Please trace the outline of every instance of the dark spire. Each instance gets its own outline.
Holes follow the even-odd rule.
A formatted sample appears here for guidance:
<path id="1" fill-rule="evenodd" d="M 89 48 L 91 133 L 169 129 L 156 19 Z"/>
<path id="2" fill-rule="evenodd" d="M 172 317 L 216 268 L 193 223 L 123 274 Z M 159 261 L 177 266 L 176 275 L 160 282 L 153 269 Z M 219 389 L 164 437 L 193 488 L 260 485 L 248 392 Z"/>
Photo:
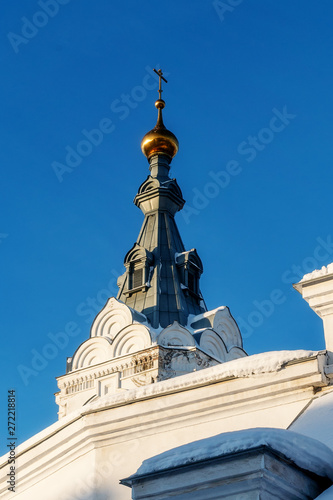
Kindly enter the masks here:
<path id="1" fill-rule="evenodd" d="M 159 97 L 155 104 L 158 110 L 158 118 L 156 126 L 144 136 L 141 144 L 142 150 L 149 161 L 150 174 L 140 187 L 133 203 L 142 210 L 145 217 L 141 230 L 136 242 L 125 257 L 126 272 L 118 281 L 119 289 L 118 298 L 134 309 L 145 314 L 154 328 L 165 327 L 177 321 L 185 327 L 189 314 L 197 315 L 207 310 L 199 288 L 199 280 L 203 270 L 201 261 L 195 249 L 186 252 L 174 218 L 176 212 L 182 209 L 185 202 L 176 180 L 169 177 L 170 162 L 178 150 L 178 141 L 174 134 L 166 129 L 163 123 L 162 112 L 165 104 L 161 97 L 161 87 L 162 71 L 155 71 L 160 76 Z"/>

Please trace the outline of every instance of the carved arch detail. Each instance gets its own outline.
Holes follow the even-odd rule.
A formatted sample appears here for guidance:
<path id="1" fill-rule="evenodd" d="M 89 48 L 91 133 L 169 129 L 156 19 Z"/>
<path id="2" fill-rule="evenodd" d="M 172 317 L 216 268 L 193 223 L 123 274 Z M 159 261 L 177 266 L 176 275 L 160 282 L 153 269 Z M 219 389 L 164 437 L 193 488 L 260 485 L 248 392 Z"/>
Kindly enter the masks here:
<path id="1" fill-rule="evenodd" d="M 195 346 L 195 340 L 193 336 L 187 329 L 183 327 L 176 321 L 171 325 L 162 330 L 158 337 L 157 342 L 158 344 L 166 347 L 169 346 Z"/>
<path id="2" fill-rule="evenodd" d="M 124 262 L 125 266 L 131 262 L 138 261 L 142 261 L 149 264 L 152 264 L 154 260 L 154 255 L 145 248 L 141 246 L 137 243 L 135 243 L 132 248 L 128 251 L 125 257 Z"/>
<path id="3" fill-rule="evenodd" d="M 201 334 L 200 341 L 200 346 L 206 353 L 211 355 L 218 360 L 222 362 L 226 361 L 228 353 L 225 344 L 219 335 L 215 331 L 211 329 L 207 329 Z"/>
<path id="4" fill-rule="evenodd" d="M 134 324 L 124 328 L 124 329 L 120 331 L 114 339 L 112 346 L 112 357 L 114 358 L 143 350 L 151 346 L 152 342 L 151 336 L 148 328 L 143 325 L 138 324 Z"/>
<path id="5" fill-rule="evenodd" d="M 127 326 L 131 325 L 135 320 L 146 321 L 146 317 L 144 315 L 134 311 L 123 303 L 113 297 L 108 300 L 108 302 L 102 310 L 96 317 L 91 328 L 90 337 L 106 337 L 113 340 L 120 331 Z"/>
<path id="6" fill-rule="evenodd" d="M 226 306 L 226 308 L 217 311 L 214 317 L 213 324 L 213 329 L 220 335 L 224 342 L 228 350 L 232 347 L 235 346 L 242 348 L 243 345 L 241 335 L 237 324 L 234 319 L 231 315 L 229 310 Z"/>
<path id="7" fill-rule="evenodd" d="M 111 359 L 111 348 L 110 341 L 105 338 L 89 338 L 88 340 L 81 344 L 75 353 L 73 357 L 72 366 L 72 371 L 92 366 L 97 365 Z"/>

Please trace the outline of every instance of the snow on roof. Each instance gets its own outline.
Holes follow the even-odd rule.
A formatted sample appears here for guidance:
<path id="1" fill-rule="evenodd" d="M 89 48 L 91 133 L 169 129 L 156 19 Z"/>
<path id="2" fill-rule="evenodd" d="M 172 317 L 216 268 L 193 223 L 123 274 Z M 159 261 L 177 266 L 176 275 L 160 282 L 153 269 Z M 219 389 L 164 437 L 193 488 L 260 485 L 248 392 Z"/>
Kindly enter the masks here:
<path id="1" fill-rule="evenodd" d="M 259 374 L 276 372 L 280 370 L 289 362 L 311 358 L 317 356 L 318 351 L 295 350 L 293 351 L 272 351 L 232 360 L 207 368 L 166 380 L 133 389 L 127 390 L 113 394 L 103 396 L 97 400 L 85 405 L 83 409 L 87 409 L 132 401 L 143 398 L 148 397 L 197 385 L 204 385 L 225 379 L 234 378 L 248 377 Z"/>
<path id="2" fill-rule="evenodd" d="M 131 478 L 190 464 L 257 448 L 261 446 L 266 446 L 280 453 L 300 467 L 322 477 L 327 477 L 333 480 L 333 451 L 318 441 L 288 430 L 268 428 L 257 428 L 225 433 L 178 447 L 167 451 L 144 461 L 136 473 Z"/>
<path id="3" fill-rule="evenodd" d="M 193 251 L 195 249 L 192 249 L 187 251 L 181 252 L 175 252 L 175 262 L 178 263 L 178 260 L 177 259 L 183 255 L 185 256 L 186 255 Z"/>
<path id="4" fill-rule="evenodd" d="M 104 396 L 96 402 L 93 401 L 85 406 L 86 409 L 95 405 L 108 404 L 113 404 L 122 401 L 127 401 L 139 399 L 143 397 L 148 397 L 172 390 L 176 390 L 195 385 L 205 385 L 222 379 L 248 377 L 263 373 L 277 372 L 288 363 L 294 361 L 311 358 L 317 355 L 318 351 L 295 350 L 293 351 L 273 351 L 240 358 L 219 364 L 215 366 L 183 375 L 170 379 L 152 384 L 114 394 Z"/>
<path id="5" fill-rule="evenodd" d="M 308 407 L 294 423 L 290 427 L 291 430 L 300 433 L 318 440 L 330 447 L 333 451 L 333 389 L 331 392 L 324 394 L 317 398 L 312 400 L 311 404 Z"/>
<path id="6" fill-rule="evenodd" d="M 206 311 L 198 315 L 192 315 L 194 314 L 189 315 L 188 320 L 188 325 L 187 327 L 191 325 L 191 324 L 200 320 L 204 318 L 213 316 L 219 311 L 221 311 L 227 308 L 227 306 L 220 306 L 212 310 Z"/>
<path id="7" fill-rule="evenodd" d="M 312 272 L 304 275 L 300 283 L 324 276 L 326 275 L 333 274 L 333 263 L 330 263 L 327 267 L 325 266 L 318 270 L 315 270 Z"/>

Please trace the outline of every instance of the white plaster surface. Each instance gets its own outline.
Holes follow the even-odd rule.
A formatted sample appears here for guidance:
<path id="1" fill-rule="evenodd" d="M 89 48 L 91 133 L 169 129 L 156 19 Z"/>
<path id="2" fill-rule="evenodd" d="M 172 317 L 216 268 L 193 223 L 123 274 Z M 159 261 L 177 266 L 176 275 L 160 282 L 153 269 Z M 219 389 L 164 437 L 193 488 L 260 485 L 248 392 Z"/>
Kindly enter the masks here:
<path id="1" fill-rule="evenodd" d="M 329 353 L 330 361 L 333 365 L 333 262 L 326 267 L 324 266 L 319 270 L 315 270 L 311 273 L 305 275 L 300 282 L 293 286 L 302 294 L 303 299 L 307 301 L 309 305 L 317 315 L 321 317 L 323 321 L 326 349 Z"/>
<path id="2" fill-rule="evenodd" d="M 323 353 L 317 354 L 311 351 L 284 351 L 253 356 L 150 385 L 103 396 L 97 401 L 79 408 L 21 445 L 17 448 L 20 477 L 20 487 L 15 495 L 6 491 L 7 456 L 0 458 L 0 495 L 6 500 L 16 499 L 21 500 L 39 499 L 52 500 L 131 500 L 131 489 L 119 484 L 119 480 L 133 474 L 147 458 L 200 439 L 206 439 L 218 434 L 255 427 L 287 428 L 304 409 L 313 398 L 313 387 L 323 387 L 326 383 L 322 373 Z"/>
<path id="3" fill-rule="evenodd" d="M 333 451 L 333 389 L 332 391 L 324 394 L 318 397 L 311 402 L 309 406 L 291 426 L 290 429 L 294 431 L 316 439 L 330 447 Z"/>

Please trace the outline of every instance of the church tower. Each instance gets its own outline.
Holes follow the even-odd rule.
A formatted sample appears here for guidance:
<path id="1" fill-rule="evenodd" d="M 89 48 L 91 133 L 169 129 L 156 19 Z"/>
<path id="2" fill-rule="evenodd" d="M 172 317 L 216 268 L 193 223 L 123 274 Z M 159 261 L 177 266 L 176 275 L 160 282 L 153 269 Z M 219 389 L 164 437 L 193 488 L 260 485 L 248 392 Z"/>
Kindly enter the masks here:
<path id="1" fill-rule="evenodd" d="M 159 70 L 159 98 L 155 104 L 158 111 L 157 125 L 142 139 L 141 148 L 149 163 L 150 174 L 140 187 L 133 203 L 142 210 L 145 217 L 140 233 L 136 242 L 127 254 L 124 263 L 127 271 L 119 280 L 120 291 L 117 297 L 130 307 L 144 314 L 153 328 L 166 327 L 176 321 L 185 328 L 189 314 L 196 315 L 203 313 L 207 310 L 200 291 L 199 282 L 203 270 L 202 263 L 195 249 L 186 251 L 175 222 L 175 214 L 183 208 L 185 202 L 180 188 L 176 180 L 169 177 L 170 164 L 178 149 L 178 139 L 163 125 L 162 110 L 166 105 L 161 96 L 161 80 L 166 81 Z"/>
<path id="2" fill-rule="evenodd" d="M 149 384 L 208 367 L 246 355 L 242 347 L 242 339 L 237 325 L 226 305 L 208 312 L 200 290 L 200 278 L 204 268 L 196 249 L 185 249 L 175 221 L 175 214 L 182 209 L 185 202 L 176 180 L 169 177 L 170 164 L 177 152 L 179 145 L 176 136 L 164 126 L 162 114 L 165 104 L 162 98 L 162 80 L 166 82 L 161 70 L 155 71 L 159 77 L 159 97 L 155 104 L 158 111 L 157 124 L 142 139 L 141 148 L 149 163 L 149 175 L 139 188 L 133 203 L 144 213 L 144 220 L 136 242 L 124 258 L 125 273 L 118 279 L 119 292 L 117 298 L 111 297 L 92 323 L 90 338 L 79 346 L 72 358 L 68 358 L 66 374 L 57 378 L 59 391 L 56 395 L 60 418 L 89 402 L 105 395 Z"/>

